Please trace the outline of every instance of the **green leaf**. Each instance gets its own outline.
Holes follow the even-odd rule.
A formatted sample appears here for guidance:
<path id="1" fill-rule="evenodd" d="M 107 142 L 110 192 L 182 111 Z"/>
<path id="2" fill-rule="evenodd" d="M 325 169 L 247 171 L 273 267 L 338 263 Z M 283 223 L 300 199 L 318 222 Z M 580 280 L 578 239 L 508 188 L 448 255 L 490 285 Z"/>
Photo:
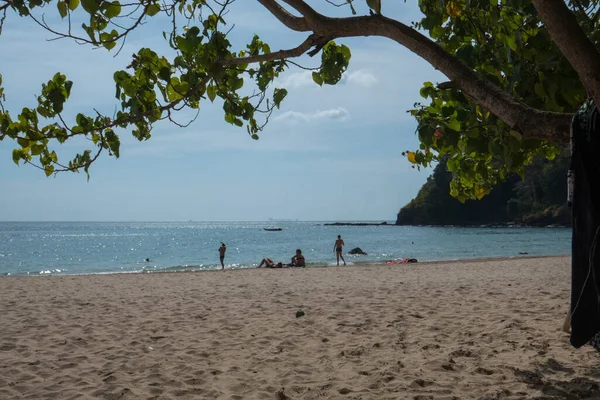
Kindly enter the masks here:
<path id="1" fill-rule="evenodd" d="M 459 131 L 461 127 L 461 122 L 454 118 L 450 118 L 449 122 L 446 125 L 451 129 L 455 131 Z"/>
<path id="2" fill-rule="evenodd" d="M 185 94 L 189 88 L 189 84 L 186 82 L 180 82 L 177 76 L 172 77 L 170 82 L 167 86 L 167 96 L 170 101 L 180 100 Z"/>
<path id="3" fill-rule="evenodd" d="M 176 90 L 181 97 L 182 97 L 187 94 L 188 90 L 189 90 L 190 86 L 188 82 L 181 82 L 179 83 L 174 85 L 175 90 Z"/>
<path id="4" fill-rule="evenodd" d="M 23 153 L 21 149 L 14 149 L 12 152 L 12 158 L 14 163 L 18 165 L 19 165 L 19 161 L 21 160 L 22 156 Z"/>
<path id="5" fill-rule="evenodd" d="M 181 36 L 177 36 L 175 39 L 178 48 L 184 53 L 188 53 L 192 51 L 193 51 L 192 41 L 185 38 Z"/>
<path id="6" fill-rule="evenodd" d="M 280 106 L 281 101 L 286 97 L 288 92 L 287 91 L 286 89 L 274 89 L 274 93 L 273 100 L 276 107 L 279 108 Z"/>
<path id="7" fill-rule="evenodd" d="M 421 97 L 425 98 L 432 97 L 437 93 L 436 89 L 431 82 L 425 82 L 419 92 L 421 96 Z"/>
<path id="8" fill-rule="evenodd" d="M 87 13 L 92 14 L 96 13 L 96 11 L 98 11 L 99 6 L 97 1 L 95 0 L 81 0 L 81 4 L 84 9 Z"/>
<path id="9" fill-rule="evenodd" d="M 378 14 L 381 14 L 381 0 L 367 0 L 367 4 L 369 8 L 370 8 Z"/>
<path id="10" fill-rule="evenodd" d="M 115 1 L 111 2 L 107 2 L 103 3 L 104 7 L 104 15 L 108 18 L 113 18 L 118 16 L 121 12 L 121 6 L 119 2 Z"/>
<path id="11" fill-rule="evenodd" d="M 89 121 L 86 116 L 80 113 L 76 115 L 76 122 L 77 124 L 85 129 L 86 128 L 89 126 Z"/>
<path id="12" fill-rule="evenodd" d="M 54 166 L 52 165 L 47 165 L 45 166 L 44 167 L 45 174 L 48 178 L 54 171 Z"/>
<path id="13" fill-rule="evenodd" d="M 18 137 L 17 142 L 22 148 L 28 148 L 30 145 L 30 141 L 29 139 L 19 138 Z"/>
<path id="14" fill-rule="evenodd" d="M 41 144 L 33 144 L 31 147 L 31 154 L 34 156 L 40 155 L 42 153 L 45 148 L 45 146 Z"/>
<path id="15" fill-rule="evenodd" d="M 68 12 L 67 5 L 65 2 L 66 1 L 60 1 L 57 3 L 57 7 L 61 18 L 65 18 L 67 16 Z"/>
<path id="16" fill-rule="evenodd" d="M 345 45 L 341 45 L 339 48 L 339 52 L 341 53 L 344 58 L 344 59 L 347 63 L 350 59 L 351 57 L 351 52 L 349 48 Z"/>
<path id="17" fill-rule="evenodd" d="M 146 15 L 151 16 L 153 16 L 160 12 L 160 8 L 159 4 L 155 3 L 149 6 L 146 11 Z"/>
<path id="18" fill-rule="evenodd" d="M 453 172 L 457 172 L 460 168 L 460 163 L 458 160 L 452 159 L 448 159 L 446 164 L 449 171 Z"/>
<path id="19" fill-rule="evenodd" d="M 120 140 L 118 136 L 110 129 L 106 130 L 105 135 L 106 141 L 109 148 L 116 158 L 119 158 L 120 142 Z"/>
<path id="20" fill-rule="evenodd" d="M 112 34 L 104 32 L 100 34 L 100 39 L 102 43 L 103 46 L 108 50 L 110 50 L 115 47 L 117 43 L 116 42 L 113 35 Z"/>
<path id="21" fill-rule="evenodd" d="M 232 84 L 232 89 L 235 91 L 240 89 L 242 88 L 244 83 L 243 79 L 239 78 L 241 79 L 236 79 L 233 85 Z"/>
<path id="22" fill-rule="evenodd" d="M 171 75 L 171 70 L 167 67 L 163 67 L 159 70 L 158 75 L 160 78 L 161 79 L 165 81 L 170 81 Z"/>
<path id="23" fill-rule="evenodd" d="M 351 54 L 349 48 L 343 45 L 339 46 L 333 41 L 330 41 L 324 46 L 321 57 L 321 68 L 319 72 L 323 83 L 330 85 L 333 85 L 337 83 L 341 80 L 343 74 L 347 69 Z"/>
<path id="24" fill-rule="evenodd" d="M 321 76 L 318 72 L 314 71 L 312 73 L 312 78 L 314 82 L 321 86 L 322 86 L 323 82 L 323 80 Z"/>
<path id="25" fill-rule="evenodd" d="M 79 5 L 80 4 L 80 0 L 68 0 L 68 8 L 72 11 L 74 11 Z"/>
<path id="26" fill-rule="evenodd" d="M 511 36 L 507 36 L 506 41 L 507 39 L 507 44 L 512 51 L 517 51 L 517 44 L 515 38 Z"/>
<path id="27" fill-rule="evenodd" d="M 480 200 L 486 195 L 490 192 L 490 189 L 479 186 L 475 186 L 474 189 L 474 194 L 477 199 Z"/>
<path id="28" fill-rule="evenodd" d="M 116 46 L 116 42 L 114 41 L 110 41 L 112 42 L 107 42 L 103 43 L 103 46 L 108 50 L 110 50 Z"/>
<path id="29" fill-rule="evenodd" d="M 216 98 L 217 90 L 215 86 L 213 85 L 208 85 L 207 88 L 206 92 L 211 102 L 214 102 L 215 98 Z"/>

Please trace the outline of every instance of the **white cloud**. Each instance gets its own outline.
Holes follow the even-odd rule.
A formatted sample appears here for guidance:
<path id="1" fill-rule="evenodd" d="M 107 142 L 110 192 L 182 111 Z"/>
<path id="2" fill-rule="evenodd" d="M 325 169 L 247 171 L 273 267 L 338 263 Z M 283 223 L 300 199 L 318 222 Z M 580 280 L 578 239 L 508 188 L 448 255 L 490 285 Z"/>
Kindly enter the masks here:
<path id="1" fill-rule="evenodd" d="M 276 86 L 283 87 L 289 89 L 295 89 L 303 87 L 316 86 L 318 85 L 313 81 L 311 71 L 304 70 L 302 71 L 288 74 L 276 82 Z"/>
<path id="2" fill-rule="evenodd" d="M 370 73 L 363 70 L 359 70 L 357 71 L 348 73 L 344 76 L 344 80 L 351 84 L 353 84 L 365 87 L 371 87 L 377 83 L 376 77 Z"/>
<path id="3" fill-rule="evenodd" d="M 347 121 L 350 117 L 349 112 L 345 108 L 339 107 L 336 108 L 313 112 L 314 113 L 305 113 L 294 111 L 290 111 L 284 112 L 274 118 L 274 121 L 284 121 L 290 123 L 308 123 L 317 120 Z"/>
<path id="4" fill-rule="evenodd" d="M 313 86 L 318 87 L 312 78 L 312 71 L 306 70 L 289 74 L 277 81 L 275 85 L 290 89 L 294 89 Z M 366 87 L 372 87 L 378 82 L 377 78 L 372 74 L 364 70 L 358 70 L 344 74 L 341 83 Z"/>

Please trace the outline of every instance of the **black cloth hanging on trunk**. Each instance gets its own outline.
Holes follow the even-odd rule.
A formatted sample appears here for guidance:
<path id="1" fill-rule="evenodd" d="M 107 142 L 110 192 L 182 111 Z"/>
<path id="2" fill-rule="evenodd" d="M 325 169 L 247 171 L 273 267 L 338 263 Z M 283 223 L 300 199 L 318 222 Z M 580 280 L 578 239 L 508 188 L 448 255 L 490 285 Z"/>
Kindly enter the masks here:
<path id="1" fill-rule="evenodd" d="M 572 183 L 572 206 L 573 216 L 572 261 L 571 318 L 571 332 L 570 341 L 572 345 L 578 348 L 591 341 L 594 346 L 600 336 L 596 337 L 600 330 L 600 250 L 596 251 L 600 239 L 600 119 L 594 102 L 590 99 L 584 103 L 574 116 L 571 135 L 571 163 L 568 180 Z"/>

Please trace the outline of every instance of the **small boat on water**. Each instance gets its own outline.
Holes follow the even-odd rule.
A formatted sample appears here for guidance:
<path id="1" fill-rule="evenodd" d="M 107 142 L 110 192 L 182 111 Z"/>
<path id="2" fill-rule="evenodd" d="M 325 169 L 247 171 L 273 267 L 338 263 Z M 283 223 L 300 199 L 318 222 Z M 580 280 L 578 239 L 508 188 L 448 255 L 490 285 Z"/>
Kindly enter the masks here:
<path id="1" fill-rule="evenodd" d="M 282 228 L 278 227 L 264 227 L 266 228 L 262 228 L 266 231 L 282 231 Z"/>

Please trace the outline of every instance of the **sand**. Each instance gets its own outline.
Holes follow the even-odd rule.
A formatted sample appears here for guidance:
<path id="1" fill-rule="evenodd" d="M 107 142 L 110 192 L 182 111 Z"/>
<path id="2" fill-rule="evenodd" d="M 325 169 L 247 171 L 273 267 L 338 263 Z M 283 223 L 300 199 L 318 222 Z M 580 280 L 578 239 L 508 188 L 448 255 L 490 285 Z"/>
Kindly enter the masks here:
<path id="1" fill-rule="evenodd" d="M 402 265 L 381 265 L 276 270 L 268 269 L 201 272 L 43 277 L 0 277 L 0 399 L 150 399 L 531 399 L 600 398 L 600 356 L 590 346 L 574 350 L 561 328 L 569 299 L 570 261 L 566 256 Z M 305 316 L 295 317 L 301 309 Z"/>

